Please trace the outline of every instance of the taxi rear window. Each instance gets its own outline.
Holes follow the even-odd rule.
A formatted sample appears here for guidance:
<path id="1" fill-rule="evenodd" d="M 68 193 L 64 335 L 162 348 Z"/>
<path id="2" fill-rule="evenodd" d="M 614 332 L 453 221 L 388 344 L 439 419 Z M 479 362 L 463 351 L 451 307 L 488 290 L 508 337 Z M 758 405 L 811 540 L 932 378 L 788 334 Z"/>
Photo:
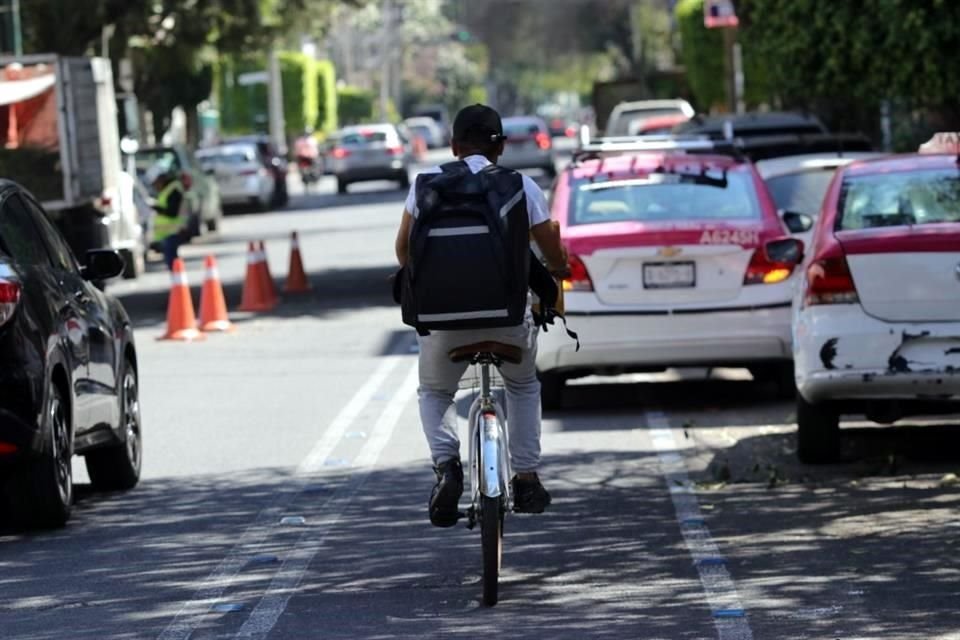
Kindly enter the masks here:
<path id="1" fill-rule="evenodd" d="M 669 173 L 655 173 L 641 178 L 601 181 L 579 180 L 572 185 L 569 224 L 595 224 L 630 221 L 647 222 L 743 220 L 759 219 L 761 215 L 751 175 L 731 172 L 724 176 L 707 177 Z"/>
<path id="2" fill-rule="evenodd" d="M 960 175 L 955 168 L 847 177 L 842 184 L 835 230 L 855 230 L 894 226 L 960 222 Z"/>
<path id="3" fill-rule="evenodd" d="M 358 132 L 346 134 L 340 139 L 341 144 L 358 145 L 362 145 L 380 142 L 384 142 L 388 139 L 386 132 L 380 131 L 368 131 L 364 132 Z"/>

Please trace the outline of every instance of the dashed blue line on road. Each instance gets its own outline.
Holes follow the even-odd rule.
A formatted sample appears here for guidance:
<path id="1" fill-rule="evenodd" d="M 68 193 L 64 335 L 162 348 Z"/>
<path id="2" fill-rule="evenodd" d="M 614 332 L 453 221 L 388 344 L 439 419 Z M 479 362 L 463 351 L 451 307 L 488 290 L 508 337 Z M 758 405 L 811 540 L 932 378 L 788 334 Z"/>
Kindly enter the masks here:
<path id="1" fill-rule="evenodd" d="M 753 635 L 726 561 L 713 539 L 703 517 L 695 489 L 689 477 L 684 458 L 679 452 L 679 448 L 668 419 L 663 412 L 651 411 L 646 413 L 646 421 L 651 440 L 657 452 L 661 470 L 673 504 L 677 521 L 693 563 L 697 568 L 702 588 L 710 609 L 719 640 L 753 640 Z"/>
<path id="2" fill-rule="evenodd" d="M 726 565 L 726 560 L 722 557 L 710 557 L 706 558 L 701 558 L 696 561 L 696 565 L 701 567 L 706 566 L 717 566 Z"/>
<path id="3" fill-rule="evenodd" d="M 211 611 L 219 613 L 232 613 L 244 611 L 246 607 L 242 604 L 236 603 L 222 603 L 211 606 Z"/>
<path id="4" fill-rule="evenodd" d="M 280 521 L 280 525 L 291 526 L 301 526 L 306 524 L 306 519 L 301 516 L 289 516 L 283 517 Z"/>

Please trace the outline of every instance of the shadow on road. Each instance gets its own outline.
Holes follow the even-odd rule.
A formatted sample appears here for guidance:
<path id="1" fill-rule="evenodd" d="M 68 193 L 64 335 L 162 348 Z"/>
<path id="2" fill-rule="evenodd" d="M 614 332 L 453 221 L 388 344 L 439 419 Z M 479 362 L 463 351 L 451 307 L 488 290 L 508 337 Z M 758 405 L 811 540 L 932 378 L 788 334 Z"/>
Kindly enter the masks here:
<path id="1" fill-rule="evenodd" d="M 670 500 L 660 493 L 641 490 L 661 483 L 650 456 L 598 450 L 592 453 L 551 457 L 547 462 L 555 501 L 551 512 L 540 517 L 508 517 L 501 604 L 493 611 L 480 607 L 480 531 L 433 529 L 426 520 L 425 504 L 433 476 L 427 465 L 377 468 L 362 482 L 331 470 L 311 477 L 304 493 L 290 494 L 295 478 L 275 468 L 243 476 L 204 476 L 148 481 L 128 494 L 103 495 L 82 488 L 74 519 L 65 531 L 33 534 L 6 533 L 0 540 L 0 556 L 5 596 L 0 611 L 0 624 L 11 637 L 62 638 L 62 629 L 52 628 L 44 613 L 69 608 L 72 637 L 129 637 L 111 630 L 136 629 L 136 637 L 156 637 L 182 603 L 194 597 L 201 582 L 229 552 L 238 573 L 219 601 L 243 603 L 245 613 L 203 616 L 204 629 L 233 633 L 257 602 L 248 595 L 266 588 L 280 564 L 257 562 L 266 554 L 283 554 L 295 544 L 318 551 L 276 632 L 277 637 L 300 637 L 321 624 L 324 638 L 475 637 L 477 624 L 504 637 L 598 638 L 649 637 L 677 638 L 709 636 L 712 624 L 686 551 L 676 543 Z M 245 546 L 234 547 L 259 511 L 285 500 L 245 540 Z M 280 527 L 279 517 L 292 514 L 306 518 L 305 527 Z M 653 576 L 671 576 L 669 583 L 651 586 Z"/>
<path id="2" fill-rule="evenodd" d="M 314 289 L 309 293 L 288 295 L 281 293 L 285 282 L 275 277 L 275 285 L 281 297 L 280 302 L 272 311 L 254 314 L 231 313 L 231 321 L 239 324 L 260 318 L 323 317 L 339 312 L 378 307 L 396 306 L 392 300 L 390 278 L 396 268 L 385 266 L 377 267 L 314 270 L 306 274 Z M 169 297 L 169 291 L 145 290 L 125 293 L 120 298 L 128 312 L 135 328 L 154 325 L 163 321 Z M 243 284 L 238 282 L 223 283 L 224 294 L 229 309 L 235 310 L 241 305 Z M 201 286 L 191 286 L 195 304 L 200 300 Z"/>

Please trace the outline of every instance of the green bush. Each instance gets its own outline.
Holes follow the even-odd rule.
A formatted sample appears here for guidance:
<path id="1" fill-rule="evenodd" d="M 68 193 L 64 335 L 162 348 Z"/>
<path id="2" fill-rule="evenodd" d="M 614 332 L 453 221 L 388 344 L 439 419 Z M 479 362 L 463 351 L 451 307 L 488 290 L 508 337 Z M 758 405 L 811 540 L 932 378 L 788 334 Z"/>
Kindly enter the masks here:
<path id="1" fill-rule="evenodd" d="M 220 116 L 220 125 L 223 132 L 228 135 L 246 134 L 252 132 L 265 132 L 268 127 L 268 100 L 266 84 L 256 84 L 242 87 L 239 83 L 239 76 L 244 73 L 262 71 L 266 68 L 266 60 L 263 56 L 243 58 L 222 56 L 215 67 L 215 89 Z"/>
<path id="2" fill-rule="evenodd" d="M 318 93 L 318 110 L 316 122 L 316 128 L 327 136 L 338 128 L 338 97 L 336 85 L 336 72 L 333 63 L 327 60 L 321 60 L 316 62 L 316 69 Z"/>
<path id="3" fill-rule="evenodd" d="M 283 108 L 286 132 L 293 137 L 308 129 L 315 129 L 319 107 L 318 98 L 319 89 L 317 80 L 316 61 L 311 57 L 301 53 L 283 52 L 278 55 L 281 72 L 281 81 L 283 89 Z"/>
<path id="4" fill-rule="evenodd" d="M 373 117 L 374 107 L 374 94 L 369 91 L 355 87 L 340 87 L 338 94 L 338 117 L 341 126 L 361 123 L 370 121 Z"/>

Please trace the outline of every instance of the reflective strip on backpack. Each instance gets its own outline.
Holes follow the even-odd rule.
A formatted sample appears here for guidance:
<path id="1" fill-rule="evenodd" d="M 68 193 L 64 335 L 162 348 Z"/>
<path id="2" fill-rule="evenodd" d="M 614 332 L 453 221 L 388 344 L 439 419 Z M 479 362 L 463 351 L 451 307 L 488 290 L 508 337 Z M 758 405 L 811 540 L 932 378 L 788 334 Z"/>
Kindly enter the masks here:
<path id="1" fill-rule="evenodd" d="M 429 314 L 418 314 L 418 320 L 421 322 L 438 322 L 464 320 L 508 317 L 508 309 L 499 309 L 497 310 L 449 313 Z"/>
<path id="2" fill-rule="evenodd" d="M 462 226 L 464 227 L 440 228 L 431 229 L 428 233 L 428 237 L 442 237 L 459 236 L 474 235 L 489 234 L 489 228 L 486 226 Z"/>
<path id="3" fill-rule="evenodd" d="M 505 217 L 520 201 L 524 197 L 525 193 L 523 189 L 521 189 L 501 208 L 499 214 L 501 218 Z"/>

